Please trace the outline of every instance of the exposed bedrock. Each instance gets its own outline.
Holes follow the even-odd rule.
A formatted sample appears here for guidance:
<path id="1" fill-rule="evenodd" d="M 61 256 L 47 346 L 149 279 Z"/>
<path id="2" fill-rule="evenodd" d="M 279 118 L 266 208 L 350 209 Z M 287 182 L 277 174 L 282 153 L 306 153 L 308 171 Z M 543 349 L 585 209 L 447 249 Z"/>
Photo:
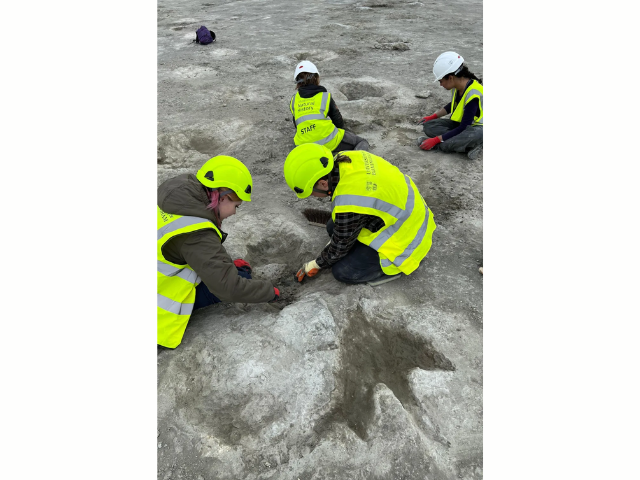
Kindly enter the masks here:
<path id="1" fill-rule="evenodd" d="M 270 304 L 218 304 L 194 312 L 179 348 L 158 350 L 158 480 L 232 480 L 478 480 L 482 479 L 483 280 L 477 269 L 483 263 L 483 157 L 471 162 L 466 155 L 419 150 L 414 141 L 423 133 L 418 121 L 450 102 L 451 94 L 433 81 L 432 63 L 441 52 L 453 50 L 463 55 L 471 70 L 482 78 L 482 0 L 421 3 L 409 0 L 340 0 L 325 2 L 184 0 L 179 2 L 158 1 L 158 67 L 157 184 L 176 175 L 195 172 L 214 155 L 232 155 L 245 163 L 253 176 L 252 200 L 223 222 L 222 229 L 229 234 L 224 246 L 232 259 L 243 258 L 252 265 L 254 278 L 268 279 L 281 291 L 280 301 Z M 321 83 L 331 94 L 345 122 L 345 128 L 368 140 L 372 151 L 411 176 L 434 215 L 437 226 L 430 252 L 413 274 L 379 287 L 339 284 L 328 269 L 298 284 L 293 275 L 303 264 L 315 258 L 329 240 L 325 228 L 310 225 L 302 213 L 305 208 L 330 209 L 330 201 L 318 198 L 298 199 L 283 180 L 283 162 L 293 147 L 295 130 L 288 104 L 296 90 L 292 72 L 300 60 L 311 60 L 320 71 Z M 205 47 L 191 42 L 201 24 L 214 30 L 218 41 Z"/>

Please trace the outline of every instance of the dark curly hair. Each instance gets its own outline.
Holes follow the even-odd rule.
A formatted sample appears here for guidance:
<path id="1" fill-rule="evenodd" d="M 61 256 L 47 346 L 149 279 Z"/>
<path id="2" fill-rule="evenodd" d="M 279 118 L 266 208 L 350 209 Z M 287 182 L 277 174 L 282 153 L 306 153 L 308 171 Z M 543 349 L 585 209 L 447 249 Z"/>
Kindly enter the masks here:
<path id="1" fill-rule="evenodd" d="M 296 90 L 303 86 L 310 85 L 319 85 L 320 78 L 319 75 L 320 74 L 307 72 L 301 72 L 296 78 L 297 83 L 296 86 Z"/>
<path id="2" fill-rule="evenodd" d="M 453 75 L 458 78 L 469 78 L 473 79 L 477 81 L 481 84 L 483 84 L 482 79 L 478 78 L 475 74 L 470 71 L 467 66 L 463 64 L 462 67 L 458 73 L 454 74 L 455 73 L 450 73 L 444 76 L 442 79 L 443 80 L 447 78 L 451 75 Z"/>
<path id="3" fill-rule="evenodd" d="M 351 158 L 345 155 L 338 154 L 334 159 L 334 164 L 343 163 L 351 163 Z"/>
<path id="4" fill-rule="evenodd" d="M 337 167 L 337 164 L 342 163 L 352 163 L 352 159 L 345 155 L 343 155 L 337 154 L 334 159 L 334 171 Z M 330 173 L 320 178 L 316 181 L 316 185 L 319 180 L 329 180 L 329 175 L 334 172 L 330 172 Z"/>

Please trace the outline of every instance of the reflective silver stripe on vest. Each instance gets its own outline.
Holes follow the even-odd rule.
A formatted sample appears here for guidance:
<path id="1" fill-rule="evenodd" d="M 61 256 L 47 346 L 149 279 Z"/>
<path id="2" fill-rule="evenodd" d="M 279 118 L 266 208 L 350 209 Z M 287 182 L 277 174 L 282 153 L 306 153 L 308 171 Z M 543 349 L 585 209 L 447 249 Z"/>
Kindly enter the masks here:
<path id="1" fill-rule="evenodd" d="M 483 95 L 479 90 L 475 89 L 472 90 L 468 91 L 465 97 L 465 99 L 464 104 L 468 103 L 469 99 L 471 96 L 478 95 L 481 103 Z"/>
<path id="2" fill-rule="evenodd" d="M 397 219 L 401 218 L 404 210 L 394 205 L 379 199 L 371 197 L 349 194 L 344 194 L 336 197 L 332 204 L 332 211 L 335 206 L 358 206 L 370 208 L 387 213 Z"/>
<path id="3" fill-rule="evenodd" d="M 316 144 L 323 145 L 329 142 L 334 138 L 335 138 L 338 133 L 338 129 L 334 126 L 334 129 L 331 134 L 326 137 L 325 138 L 315 142 L 311 142 Z"/>
<path id="4" fill-rule="evenodd" d="M 165 235 L 172 232 L 185 227 L 196 224 L 204 222 L 214 223 L 209 220 L 204 218 L 196 217 L 184 216 L 158 229 L 157 234 L 157 239 L 159 240 Z"/>
<path id="5" fill-rule="evenodd" d="M 162 295 L 159 292 L 157 295 L 157 306 L 169 312 L 173 313 L 177 315 L 189 315 L 192 313 L 194 304 L 192 303 L 186 303 L 182 304 Z"/>
<path id="6" fill-rule="evenodd" d="M 465 97 L 464 104 L 465 106 L 468 102 L 470 97 L 474 95 L 478 95 L 479 97 L 479 101 L 480 111 L 483 112 L 483 95 L 479 90 L 475 89 L 469 91 Z M 482 118 L 478 121 L 474 121 L 473 125 L 478 125 L 483 124 L 483 118 Z"/>
<path id="7" fill-rule="evenodd" d="M 327 113 L 327 104 L 329 96 L 328 92 L 322 92 L 322 98 L 320 108 L 320 114 L 313 114 L 305 115 L 295 120 L 296 127 L 305 121 L 316 119 L 322 120 L 326 119 Z"/>
<path id="8" fill-rule="evenodd" d="M 200 277 L 196 273 L 196 272 L 188 268 L 179 268 L 168 264 L 158 260 L 157 265 L 158 272 L 159 272 L 166 276 L 171 277 L 177 276 L 195 285 L 200 282 Z"/>
<path id="9" fill-rule="evenodd" d="M 403 252 L 392 261 L 386 259 L 381 261 L 381 267 L 387 267 L 393 264 L 397 267 L 401 266 L 404 261 L 409 257 L 422 242 L 428 226 L 428 222 L 430 217 L 430 212 L 427 206 L 425 204 L 425 210 L 426 212 L 424 221 L 413 240 L 412 241 Z"/>
<path id="10" fill-rule="evenodd" d="M 296 126 L 297 126 L 306 121 L 311 120 L 324 120 L 326 119 L 325 115 L 321 114 L 309 114 L 296 119 Z"/>
<path id="11" fill-rule="evenodd" d="M 405 179 L 408 189 L 408 196 L 405 210 L 401 214 L 397 221 L 379 234 L 369 245 L 372 248 L 377 251 L 381 248 L 384 243 L 401 228 L 404 223 L 412 214 L 414 207 L 415 195 L 414 190 L 411 185 L 409 177 L 405 174 Z"/>
<path id="12" fill-rule="evenodd" d="M 295 98 L 297 94 L 294 94 L 290 102 L 290 107 L 291 111 L 295 119 Z"/>

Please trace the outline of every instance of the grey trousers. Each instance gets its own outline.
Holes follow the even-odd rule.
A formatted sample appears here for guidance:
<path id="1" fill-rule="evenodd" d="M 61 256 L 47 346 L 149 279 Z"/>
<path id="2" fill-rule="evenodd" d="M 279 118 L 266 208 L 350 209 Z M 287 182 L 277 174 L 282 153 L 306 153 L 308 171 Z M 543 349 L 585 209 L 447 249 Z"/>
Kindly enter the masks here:
<path id="1" fill-rule="evenodd" d="M 333 151 L 332 153 L 336 154 L 341 151 L 357 150 L 361 150 L 370 151 L 370 146 L 368 142 L 364 139 L 350 132 L 345 130 L 343 139 Z"/>
<path id="2" fill-rule="evenodd" d="M 432 150 L 438 150 L 449 153 L 453 152 L 466 153 L 483 143 L 483 126 L 468 126 L 463 132 L 451 138 L 436 145 Z M 459 123 L 446 118 L 440 118 L 423 123 L 423 130 L 426 136 L 433 138 L 443 134 L 459 126 Z"/>

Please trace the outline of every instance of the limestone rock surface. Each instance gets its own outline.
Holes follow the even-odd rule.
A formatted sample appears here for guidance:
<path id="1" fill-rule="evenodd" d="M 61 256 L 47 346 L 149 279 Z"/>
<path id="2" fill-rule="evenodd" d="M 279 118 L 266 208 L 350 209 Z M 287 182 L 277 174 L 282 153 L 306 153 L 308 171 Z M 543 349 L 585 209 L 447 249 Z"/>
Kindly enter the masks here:
<path id="1" fill-rule="evenodd" d="M 222 225 L 229 236 L 224 245 L 232 258 L 243 258 L 252 264 L 254 277 L 269 279 L 281 290 L 281 300 L 273 304 L 217 304 L 195 312 L 178 349 L 158 351 L 158 479 L 397 480 L 478 480 L 482 478 L 482 274 L 482 157 L 472 162 L 463 155 L 421 151 L 413 142 L 423 133 L 417 121 L 448 103 L 451 94 L 433 82 L 432 63 L 442 51 L 458 50 L 474 73 L 482 77 L 482 1 L 418 2 L 398 0 L 307 2 L 248 0 L 158 1 L 158 184 L 178 174 L 195 171 L 210 157 L 223 153 L 241 159 L 251 171 L 254 183 L 253 199 Z M 320 70 L 321 82 L 332 94 L 349 130 L 367 139 L 375 152 L 412 177 L 432 211 L 437 225 L 431 251 L 415 273 L 379 287 L 339 284 L 328 270 L 300 284 L 292 277 L 302 263 L 314 259 L 329 239 L 325 229 L 309 225 L 301 212 L 307 208 L 329 209 L 328 201 L 315 198 L 299 200 L 285 184 L 281 167 L 293 144 L 294 128 L 287 103 L 295 92 L 292 74 L 297 61 L 311 59 Z M 200 24 L 216 32 L 217 42 L 203 47 L 191 42 Z"/>

